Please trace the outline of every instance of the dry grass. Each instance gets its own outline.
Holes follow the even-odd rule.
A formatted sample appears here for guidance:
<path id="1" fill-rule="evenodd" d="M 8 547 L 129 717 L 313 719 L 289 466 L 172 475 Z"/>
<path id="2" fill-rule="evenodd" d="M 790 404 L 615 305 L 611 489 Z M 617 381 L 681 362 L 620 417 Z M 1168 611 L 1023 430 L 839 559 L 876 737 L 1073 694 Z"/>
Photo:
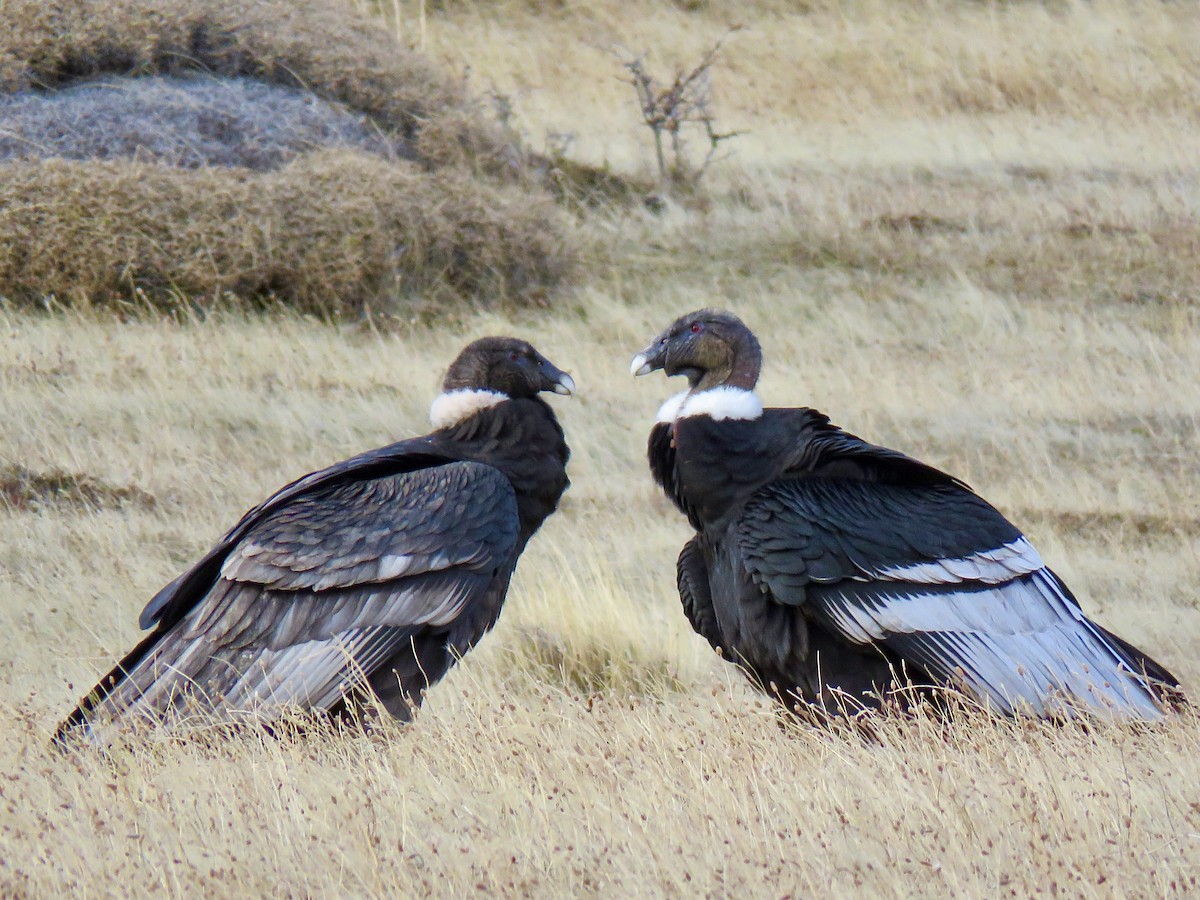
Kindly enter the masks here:
<path id="1" fill-rule="evenodd" d="M 1020 522 L 1098 620 L 1162 660 L 1192 688 L 1199 683 L 1200 385 L 1194 207 L 1200 171 L 1181 149 L 1198 131 L 1179 117 L 1194 63 L 1175 53 L 1189 26 L 1176 8 L 1103 2 L 1087 6 L 876 4 L 789 14 L 783 4 L 751 8 L 731 83 L 718 78 L 717 106 L 755 134 L 715 171 L 706 204 L 590 214 L 580 229 L 591 248 L 583 286 L 554 313 L 458 315 L 433 324 L 318 325 L 289 313 L 266 318 L 229 310 L 198 323 L 0 310 L 0 467 L 35 485 L 87 484 L 146 492 L 154 505 L 43 492 L 0 511 L 1 632 L 11 637 L 0 667 L 0 711 L 11 720 L 0 753 L 0 893 L 384 895 L 749 895 L 1138 896 L 1194 893 L 1200 860 L 1200 725 L 1191 713 L 1145 730 L 986 721 L 881 720 L 874 742 L 844 732 L 779 727 L 772 710 L 688 630 L 673 592 L 673 560 L 687 530 L 651 486 L 641 457 L 645 431 L 669 384 L 628 378 L 628 356 L 675 313 L 711 302 L 737 309 L 765 339 L 767 402 L 817 405 L 859 433 L 959 473 Z M 140 606 L 251 503 L 298 473 L 420 429 L 445 362 L 470 337 L 505 331 L 522 333 L 575 375 L 582 394 L 557 405 L 573 448 L 571 492 L 526 553 L 497 631 L 434 691 L 416 724 L 366 738 L 336 733 L 275 742 L 214 736 L 179 745 L 142 735 L 107 756 L 58 757 L 44 745 L 55 722 L 93 678 L 134 641 Z M 605 85 L 581 35 L 622 31 L 627 44 L 676 42 L 683 57 L 724 25 L 720 3 L 692 12 L 650 3 L 621 18 L 614 3 L 540 10 L 516 3 L 449 4 L 426 23 L 431 50 L 473 58 L 476 78 L 525 76 L 525 128 L 578 129 L 580 146 L 630 173 L 648 159 L 623 85 Z M 1070 124 L 1049 101 L 1004 109 L 939 102 L 936 90 L 990 55 L 1011 73 L 1075 103 Z M 1088 48 L 1113 29 L 1180 89 L 1133 93 L 1140 71 L 1123 74 Z M 904 88 L 883 76 L 891 59 L 925 60 Z M 792 121 L 799 78 L 812 77 L 804 122 Z M 1053 42 L 1061 61 L 1053 79 L 1038 72 Z M 1027 72 L 1010 56 L 1026 40 Z M 810 36 L 797 50 L 775 35 Z M 547 52 L 576 40 L 579 53 Z"/>
<path id="2" fill-rule="evenodd" d="M 444 161 L 457 153 L 504 155 L 507 145 L 499 131 L 482 120 L 471 121 L 474 105 L 459 82 L 421 55 L 401 50 L 380 27 L 336 0 L 297 4 L 272 0 L 90 0 L 62 2 L 2 0 L 0 12 L 7 26 L 0 40 L 0 84 L 6 92 L 61 86 L 105 74 L 185 75 L 199 70 L 220 77 L 241 76 L 301 88 L 370 116 L 382 128 L 413 138 L 420 159 Z"/>
<path id="3" fill-rule="evenodd" d="M 399 48 L 383 28 L 336 0 L 301 4 L 256 0 L 131 0 L 58 3 L 0 0 L 0 86 L 13 91 L 61 87 L 101 76 L 206 74 L 298 88 L 364 119 L 398 155 L 314 149 L 277 171 L 250 171 L 253 150 L 222 147 L 243 159 L 233 167 L 178 168 L 179 147 L 208 141 L 194 129 L 239 127 L 224 103 L 245 103 L 238 116 L 279 116 L 283 101 L 267 90 L 253 100 L 174 95 L 174 110 L 160 102 L 140 127 L 181 133 L 128 137 L 121 115 L 85 124 L 79 106 L 61 102 L 60 121 L 43 122 L 26 104 L 13 132 L 69 133 L 54 153 L 75 155 L 79 140 L 96 150 L 104 134 L 70 135 L 73 130 L 113 131 L 102 156 L 121 157 L 138 147 L 133 159 L 19 161 L 0 164 L 0 294 L 14 301 L 208 307 L 228 295 L 277 302 L 326 316 L 374 308 L 408 316 L 423 310 L 418 294 L 481 304 L 543 302 L 572 270 L 567 220 L 535 182 L 515 186 L 523 169 L 522 151 L 465 91 L 462 83 L 418 53 Z M 210 100 L 216 104 L 208 118 L 191 113 Z M 120 78 L 107 82 L 111 94 L 119 91 Z"/>
<path id="4" fill-rule="evenodd" d="M 0 283 L 16 298 L 55 297 L 60 303 L 214 305 L 226 294 L 270 300 L 316 314 L 358 313 L 372 306 L 408 316 L 447 298 L 537 300 L 570 269 L 570 255 L 553 200 L 511 186 L 482 181 L 454 167 L 431 172 L 407 161 L 385 162 L 354 150 L 310 153 L 276 172 L 260 173 L 216 167 L 183 171 L 135 161 L 85 162 L 58 160 L 8 164 L 0 191 Z"/>
<path id="5" fill-rule="evenodd" d="M 1111 163 L 1142 159 L 1188 165 L 1194 156 L 1193 98 L 1200 84 L 1200 59 L 1191 51 L 1200 35 L 1200 23 L 1185 4 L 1135 5 L 1125 0 L 1091 2 L 960 2 L 956 0 L 812 0 L 800 9 L 786 1 L 669 3 L 652 1 L 560 4 L 527 0 L 448 3 L 442 16 L 427 27 L 426 50 L 453 65 L 468 66 L 479 88 L 491 86 L 511 95 L 532 137 L 548 131 L 575 133 L 578 154 L 628 167 L 636 161 L 653 166 L 649 132 L 634 126 L 639 114 L 612 50 L 616 46 L 650 54 L 650 63 L 664 71 L 694 63 L 734 23 L 744 26 L 724 47 L 713 79 L 718 125 L 750 132 L 729 145 L 740 159 L 768 154 L 775 166 L 802 160 L 825 169 L 843 163 L 939 166 L 1008 158 L 1027 165 L 1089 157 Z M 416 42 L 416 6 L 402 3 L 402 34 Z"/>

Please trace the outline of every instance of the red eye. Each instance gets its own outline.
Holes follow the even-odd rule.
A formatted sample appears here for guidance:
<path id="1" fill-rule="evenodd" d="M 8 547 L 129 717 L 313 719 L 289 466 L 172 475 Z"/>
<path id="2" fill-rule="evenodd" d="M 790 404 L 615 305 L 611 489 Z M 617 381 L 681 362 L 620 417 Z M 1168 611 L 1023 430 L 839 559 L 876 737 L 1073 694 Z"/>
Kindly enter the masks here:
<path id="1" fill-rule="evenodd" d="M 509 360 L 512 362 L 516 362 L 520 359 L 520 355 L 517 351 L 512 351 L 509 355 Z"/>
<path id="2" fill-rule="evenodd" d="M 698 322 L 693 322 L 690 329 L 693 334 L 700 333 L 703 329 L 704 325 Z"/>

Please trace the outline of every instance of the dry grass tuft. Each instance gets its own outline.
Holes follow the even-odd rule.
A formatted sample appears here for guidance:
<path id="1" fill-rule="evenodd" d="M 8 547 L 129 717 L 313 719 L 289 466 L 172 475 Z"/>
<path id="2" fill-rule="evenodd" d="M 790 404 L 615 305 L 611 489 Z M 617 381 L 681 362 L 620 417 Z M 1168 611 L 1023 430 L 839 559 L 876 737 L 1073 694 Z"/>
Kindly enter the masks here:
<path id="1" fill-rule="evenodd" d="M 688 691 L 697 670 L 705 667 L 688 636 L 672 628 L 671 615 L 647 608 L 643 598 L 637 598 L 601 555 L 578 558 L 575 553 L 552 543 L 540 550 L 550 558 L 558 577 L 553 581 L 517 582 L 525 600 L 512 625 L 511 636 L 502 651 L 506 666 L 584 698 L 610 694 L 657 698 Z M 581 522 L 575 526 L 572 544 L 603 545 L 604 537 Z"/>
<path id="2" fill-rule="evenodd" d="M 428 171 L 412 163 L 390 163 L 352 150 L 309 154 L 278 171 L 259 174 L 224 168 L 177 170 L 135 161 L 14 163 L 7 167 L 0 185 L 0 284 L 12 299 L 33 300 L 50 294 L 72 304 L 103 303 L 132 297 L 159 305 L 208 304 L 225 294 L 276 299 L 295 308 L 324 315 L 357 312 L 369 306 L 406 314 L 447 296 L 520 302 L 540 299 L 569 272 L 572 257 L 564 235 L 554 228 L 558 212 L 550 198 L 478 179 L 457 168 Z"/>
<path id="3" fill-rule="evenodd" d="M 13 92 L 59 88 L 104 75 L 181 76 L 198 72 L 297 88 L 365 117 L 402 159 L 365 153 L 321 151 L 305 154 L 284 169 L 260 174 L 247 171 L 245 147 L 233 153 L 237 168 L 183 170 L 148 162 L 139 150 L 137 160 L 16 162 L 0 166 L 0 291 L 12 300 L 37 303 L 50 296 L 61 302 L 212 305 L 226 294 L 276 301 L 325 315 L 360 311 L 369 306 L 409 316 L 414 293 L 482 302 L 542 302 L 572 269 L 566 219 L 532 178 L 522 182 L 524 153 L 454 81 L 418 53 L 402 50 L 382 28 L 333 0 L 299 5 L 268 0 L 131 0 L 53 4 L 5 0 L 0 9 L 7 28 L 0 38 L 0 83 Z M 158 103 L 153 127 L 189 129 L 205 124 L 192 99 L 168 109 Z M 135 142 L 138 148 L 203 144 L 203 136 L 182 134 Z M 114 129 L 104 155 L 121 156 L 125 116 L 113 114 L 106 121 Z M 280 114 L 280 98 L 259 89 L 256 111 L 265 120 Z M 191 156 L 167 152 L 164 160 L 196 165 Z M 64 128 L 83 127 L 66 104 Z"/>
<path id="4" fill-rule="evenodd" d="M 153 509 L 157 502 L 154 496 L 134 485 L 115 486 L 87 475 L 56 470 L 34 472 L 18 464 L 11 464 L 0 468 L 0 505 L 16 511 L 36 511 L 49 508 L 118 509 L 130 504 L 145 509 Z"/>

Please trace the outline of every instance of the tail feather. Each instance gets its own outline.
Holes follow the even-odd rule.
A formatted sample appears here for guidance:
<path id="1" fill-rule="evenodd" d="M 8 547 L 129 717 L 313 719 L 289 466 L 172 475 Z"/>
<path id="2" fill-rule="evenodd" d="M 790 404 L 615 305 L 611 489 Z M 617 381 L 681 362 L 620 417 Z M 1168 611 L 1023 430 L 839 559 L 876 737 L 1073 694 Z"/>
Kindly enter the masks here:
<path id="1" fill-rule="evenodd" d="M 1092 625 L 1124 655 L 1133 669 L 1146 678 L 1149 688 L 1159 702 L 1170 708 L 1178 709 L 1186 707 L 1188 703 L 1178 678 L 1159 663 L 1125 640 L 1093 622 Z"/>
<path id="2" fill-rule="evenodd" d="M 164 630 L 160 628 L 145 637 L 94 686 L 72 712 L 59 726 L 54 735 L 53 744 L 64 746 L 74 732 L 88 729 L 91 718 L 105 701 L 118 691 L 138 665 L 143 662 L 165 636 Z"/>

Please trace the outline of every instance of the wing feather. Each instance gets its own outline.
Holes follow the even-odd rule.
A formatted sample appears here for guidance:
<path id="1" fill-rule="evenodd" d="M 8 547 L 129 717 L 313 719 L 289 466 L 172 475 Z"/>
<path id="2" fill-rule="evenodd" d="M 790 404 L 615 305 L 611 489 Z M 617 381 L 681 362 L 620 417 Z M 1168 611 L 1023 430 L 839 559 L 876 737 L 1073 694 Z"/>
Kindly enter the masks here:
<path id="1" fill-rule="evenodd" d="M 515 491 L 500 471 L 478 463 L 457 462 L 431 468 L 331 486 L 299 497 L 268 512 L 234 544 L 212 586 L 194 606 L 89 714 L 95 720 L 130 716 L 157 719 L 193 709 L 229 712 L 254 709 L 271 712 L 289 704 L 322 711 L 365 684 L 367 679 L 429 629 L 450 631 L 463 617 L 471 634 L 455 636 L 459 643 L 472 643 L 494 622 L 518 553 L 519 527 Z"/>
<path id="2" fill-rule="evenodd" d="M 440 466 L 450 461 L 437 451 L 430 435 L 407 440 L 360 454 L 303 477 L 281 489 L 265 501 L 247 512 L 223 538 L 190 569 L 165 586 L 148 602 L 139 619 L 139 627 L 148 629 L 159 623 L 171 626 L 191 609 L 209 590 L 230 550 L 243 541 L 250 531 L 267 516 L 284 508 L 297 499 L 343 481 L 362 481 Z"/>
<path id="3" fill-rule="evenodd" d="M 695 537 L 685 544 L 677 560 L 677 586 L 685 613 L 694 630 L 708 641 L 714 649 L 723 649 L 723 643 L 713 606 L 713 602 L 707 567 L 699 537 Z"/>
<path id="4" fill-rule="evenodd" d="M 738 526 L 737 541 L 751 577 L 775 602 L 794 606 L 854 644 L 883 647 L 1002 710 L 1069 715 L 1073 705 L 1137 718 L 1157 718 L 1161 713 L 1155 693 L 1130 655 L 1085 617 L 1078 604 L 1021 533 L 981 498 L 956 484 L 904 486 L 835 479 L 790 479 L 765 487 L 749 502 Z"/>

